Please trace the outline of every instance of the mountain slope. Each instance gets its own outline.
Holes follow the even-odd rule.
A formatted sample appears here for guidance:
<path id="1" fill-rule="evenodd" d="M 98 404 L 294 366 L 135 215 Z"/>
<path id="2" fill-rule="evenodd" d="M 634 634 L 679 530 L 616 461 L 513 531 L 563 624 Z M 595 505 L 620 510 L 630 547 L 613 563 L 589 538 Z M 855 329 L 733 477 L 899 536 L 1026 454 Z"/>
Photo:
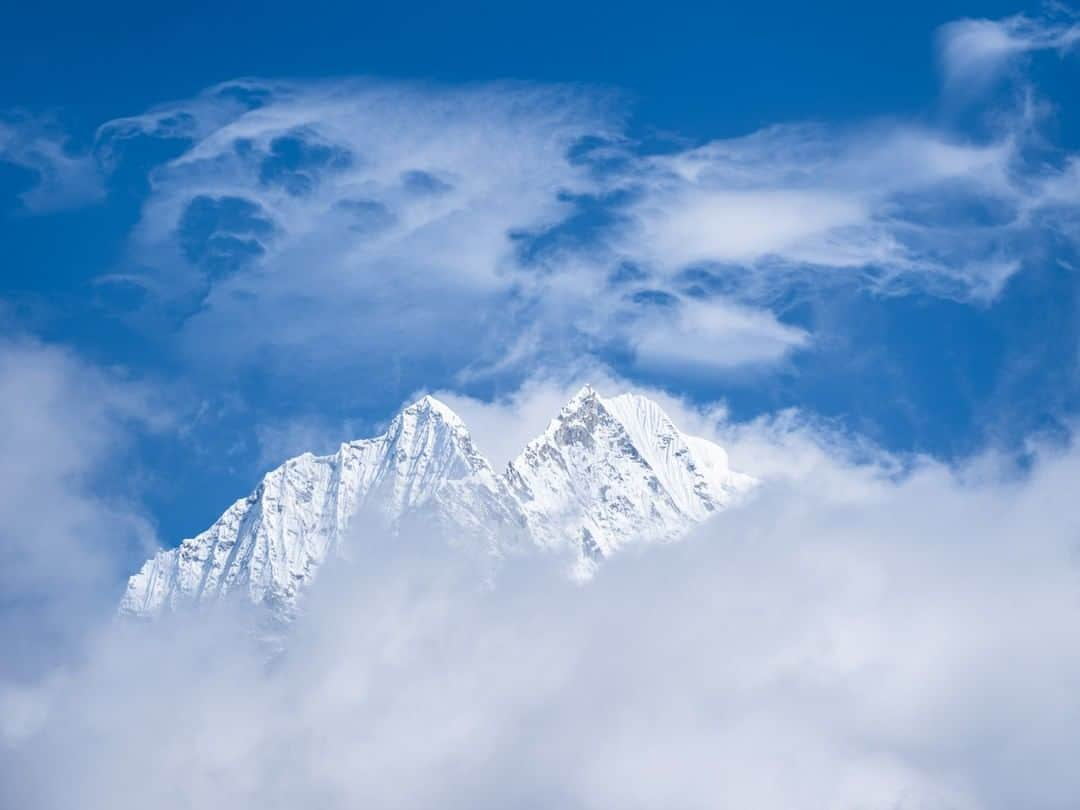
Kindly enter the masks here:
<path id="1" fill-rule="evenodd" d="M 725 451 L 711 442 L 682 434 L 655 402 L 631 393 L 605 400 L 587 385 L 570 400 L 541 436 L 534 439 L 508 467 L 507 478 L 526 515 L 533 538 L 545 548 L 572 546 L 578 553 L 577 574 L 586 577 L 598 561 L 629 542 L 674 540 L 711 514 L 727 506 L 755 482 L 749 477 L 729 470 Z"/>
<path id="2" fill-rule="evenodd" d="M 755 481 L 728 469 L 725 451 L 711 442 L 681 434 L 655 402 L 631 393 L 605 400 L 587 386 L 570 400 L 553 422 L 498 476 L 476 448 L 464 424 L 445 404 L 427 396 L 400 412 L 382 436 L 343 444 L 335 454 L 319 457 L 304 453 L 267 474 L 252 495 L 233 504 L 207 531 L 151 558 L 130 580 L 120 608 L 125 615 L 148 616 L 238 596 L 269 608 L 275 617 L 288 621 L 295 613 L 305 590 L 328 557 L 347 554 L 350 543 L 362 541 L 361 531 L 394 534 L 411 521 L 440 533 L 449 541 L 497 557 L 509 546 L 525 545 L 570 553 L 577 576 L 588 577 L 598 561 L 629 542 L 672 541 L 696 523 L 730 504 Z"/>
<path id="3" fill-rule="evenodd" d="M 211 528 L 174 549 L 158 553 L 131 579 L 120 610 L 133 615 L 153 615 L 164 609 L 207 603 L 238 592 L 287 616 L 295 610 L 299 596 L 328 555 L 345 552 L 344 541 L 357 514 L 364 514 L 365 524 L 392 532 L 403 516 L 428 514 L 449 533 L 485 542 L 494 554 L 500 535 L 520 531 L 525 520 L 502 480 L 476 449 L 463 423 L 450 409 L 434 398 L 426 397 L 399 413 L 382 436 L 343 444 L 335 454 L 319 457 L 304 453 L 267 474 L 252 495 L 233 504 Z"/>

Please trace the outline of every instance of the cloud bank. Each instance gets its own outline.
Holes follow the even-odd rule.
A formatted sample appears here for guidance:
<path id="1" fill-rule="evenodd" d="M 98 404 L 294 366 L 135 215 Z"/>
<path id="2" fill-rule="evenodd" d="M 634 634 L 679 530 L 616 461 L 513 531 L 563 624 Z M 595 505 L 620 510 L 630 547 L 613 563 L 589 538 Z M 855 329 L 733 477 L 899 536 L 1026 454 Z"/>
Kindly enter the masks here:
<path id="1" fill-rule="evenodd" d="M 116 560 L 131 561 L 156 543 L 151 522 L 134 504 L 131 468 L 125 468 L 125 452 L 135 430 L 156 430 L 169 423 L 169 413 L 147 387 L 99 370 L 68 351 L 19 336 L 0 337 L 0 488 L 5 493 L 0 505 L 0 566 L 6 572 L 0 585 L 0 639 L 6 652 L 0 661 L 0 677 L 36 677 L 60 655 L 68 654 L 101 616 L 111 614 L 121 580 Z"/>
<path id="2" fill-rule="evenodd" d="M 774 474 L 752 503 L 722 515 L 685 542 L 616 558 L 586 587 L 572 585 L 535 557 L 512 560 L 491 589 L 452 556 L 430 549 L 421 536 L 365 545 L 353 563 L 321 580 L 284 656 L 269 666 L 226 615 L 102 631 L 84 663 L 33 686 L 4 687 L 2 800 L 11 806 L 152 807 L 227 806 L 440 806 L 933 808 L 1069 807 L 1080 787 L 1072 761 L 1080 703 L 1073 687 L 1080 673 L 1076 510 L 1069 509 L 1080 464 L 1076 451 L 1043 454 L 1027 476 L 1003 475 L 990 457 L 955 473 L 927 460 L 899 479 L 887 458 L 854 465 L 819 433 L 776 420 L 724 431 L 733 460 L 753 457 Z"/>

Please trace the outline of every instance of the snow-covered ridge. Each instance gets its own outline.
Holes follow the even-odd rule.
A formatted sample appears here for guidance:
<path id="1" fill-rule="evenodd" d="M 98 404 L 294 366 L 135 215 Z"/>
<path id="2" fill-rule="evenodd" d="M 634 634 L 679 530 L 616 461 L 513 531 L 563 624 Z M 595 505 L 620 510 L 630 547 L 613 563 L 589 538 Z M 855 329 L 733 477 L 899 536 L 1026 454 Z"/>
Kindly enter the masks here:
<path id="1" fill-rule="evenodd" d="M 579 576 L 588 576 L 595 563 L 629 542 L 668 541 L 678 538 L 695 524 L 727 506 L 755 483 L 753 478 L 729 470 L 725 451 L 709 441 L 681 434 L 657 403 L 630 393 L 605 400 L 587 385 L 570 400 L 541 436 L 529 443 L 522 454 L 510 464 L 506 473 L 510 486 L 525 511 L 534 541 L 547 548 L 576 545 L 582 551 L 575 570 Z"/>
<path id="2" fill-rule="evenodd" d="M 322 564 L 363 539 L 365 529 L 394 534 L 404 521 L 417 518 L 441 529 L 448 539 L 498 558 L 511 544 L 570 554 L 577 576 L 587 577 L 598 562 L 627 543 L 675 540 L 695 524 L 727 506 L 755 484 L 754 478 L 729 470 L 725 451 L 710 441 L 682 434 L 655 402 L 630 393 L 605 400 L 587 385 L 500 476 L 479 452 L 462 420 L 442 402 L 428 395 L 403 410 L 379 437 L 343 443 L 337 452 L 328 456 L 300 455 L 268 473 L 251 495 L 233 504 L 208 530 L 150 558 L 130 580 L 119 610 L 127 615 L 152 616 L 162 611 L 207 604 L 238 595 L 270 608 L 277 617 L 288 621 Z"/>

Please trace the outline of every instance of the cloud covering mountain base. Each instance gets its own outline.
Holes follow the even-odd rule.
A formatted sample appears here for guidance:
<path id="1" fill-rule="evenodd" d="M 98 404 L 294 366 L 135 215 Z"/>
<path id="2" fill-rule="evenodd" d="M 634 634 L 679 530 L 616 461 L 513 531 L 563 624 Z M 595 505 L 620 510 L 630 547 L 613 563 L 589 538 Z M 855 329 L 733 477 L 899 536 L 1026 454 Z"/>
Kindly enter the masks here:
<path id="1" fill-rule="evenodd" d="M 1080 726 L 1080 581 L 1075 546 L 1080 520 L 1073 506 L 1080 453 L 1043 454 L 1025 477 L 1003 476 L 988 457 L 957 473 L 928 462 L 899 480 L 881 465 L 850 465 L 775 422 L 729 437 L 734 460 L 754 443 L 790 460 L 788 477 L 773 474 L 752 501 L 702 526 L 688 541 L 616 557 L 587 587 L 567 583 L 555 566 L 534 557 L 518 558 L 490 588 L 453 553 L 436 551 L 419 536 L 366 545 L 367 553 L 321 580 L 282 657 L 267 665 L 260 651 L 236 631 L 227 605 L 197 622 L 181 615 L 154 625 L 115 625 L 102 632 L 81 666 L 2 693 L 0 805 L 18 807 L 125 808 L 355 806 L 785 808 L 1066 808 L 1080 792 L 1073 756 Z"/>

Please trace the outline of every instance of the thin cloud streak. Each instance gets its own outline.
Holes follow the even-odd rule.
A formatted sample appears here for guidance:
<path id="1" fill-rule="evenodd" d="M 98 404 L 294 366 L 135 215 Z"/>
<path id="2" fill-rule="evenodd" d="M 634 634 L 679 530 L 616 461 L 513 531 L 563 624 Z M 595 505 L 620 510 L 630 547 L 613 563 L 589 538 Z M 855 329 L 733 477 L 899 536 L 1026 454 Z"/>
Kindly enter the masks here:
<path id="1" fill-rule="evenodd" d="M 1080 26 L 1075 15 L 1065 7 L 1059 7 L 1056 17 L 1032 17 L 1021 14 L 997 20 L 974 18 L 958 20 L 944 25 L 937 33 L 946 89 L 953 93 L 976 94 L 986 91 L 1022 56 L 1039 51 L 1055 51 L 1062 55 L 1076 48 L 1080 41 Z"/>
<path id="2" fill-rule="evenodd" d="M 106 197 L 105 176 L 91 154 L 72 150 L 64 133 L 51 121 L 19 113 L 6 115 L 0 114 L 0 163 L 9 163 L 30 173 L 32 177 L 31 185 L 18 196 L 28 213 L 41 214 L 97 203 Z"/>

